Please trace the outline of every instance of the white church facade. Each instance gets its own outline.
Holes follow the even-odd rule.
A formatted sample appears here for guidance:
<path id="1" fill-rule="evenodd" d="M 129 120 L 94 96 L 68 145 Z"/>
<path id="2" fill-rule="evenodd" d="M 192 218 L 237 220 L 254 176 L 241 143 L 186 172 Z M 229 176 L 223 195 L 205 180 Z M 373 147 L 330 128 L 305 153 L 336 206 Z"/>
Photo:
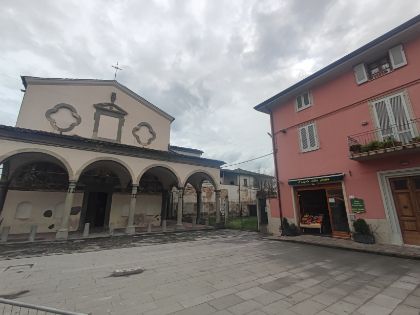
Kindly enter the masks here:
<path id="1" fill-rule="evenodd" d="M 183 229 L 183 190 L 189 183 L 199 192 L 204 182 L 211 183 L 216 191 L 215 206 L 215 221 L 220 223 L 220 167 L 224 162 L 201 157 L 202 151 L 170 145 L 170 130 L 173 117 L 114 80 L 55 79 L 50 78 L 22 77 L 25 92 L 15 127 L 0 125 L 0 230 L 13 234 L 27 234 L 35 225 L 38 233 L 54 233 L 57 239 L 67 239 L 70 232 L 82 232 L 87 222 L 92 230 L 120 229 L 131 235 L 150 225 L 158 227 L 170 222 Z"/>

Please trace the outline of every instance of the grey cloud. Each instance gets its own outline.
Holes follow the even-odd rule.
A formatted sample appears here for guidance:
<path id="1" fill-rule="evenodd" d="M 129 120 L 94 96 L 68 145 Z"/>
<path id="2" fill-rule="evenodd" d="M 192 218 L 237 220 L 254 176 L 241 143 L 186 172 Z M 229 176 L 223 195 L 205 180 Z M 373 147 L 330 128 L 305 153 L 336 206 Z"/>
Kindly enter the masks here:
<path id="1" fill-rule="evenodd" d="M 268 116 L 254 111 L 252 107 L 286 87 L 298 79 L 289 71 L 296 63 L 305 60 L 313 61 L 314 66 L 304 70 L 309 73 L 324 66 L 368 40 L 403 22 L 420 9 L 420 4 L 411 2 L 389 1 L 385 7 L 380 0 L 364 1 L 313 1 L 309 0 L 267 1 L 248 0 L 234 1 L 203 0 L 167 1 L 84 1 L 40 1 L 4 0 L 0 9 L 0 36 L 2 40 L 0 71 L 0 124 L 14 124 L 22 97 L 20 75 L 109 79 L 113 78 L 112 64 L 118 61 L 125 69 L 118 74 L 119 81 L 175 117 L 171 135 L 171 143 L 202 149 L 207 157 L 224 160 L 228 163 L 240 162 L 271 151 L 270 138 L 265 134 L 270 128 Z M 269 157 L 240 165 L 244 169 L 273 171 L 273 160 Z M 371 12 L 377 12 L 379 7 L 381 14 L 372 18 Z M 361 25 L 360 20 L 369 22 Z"/>

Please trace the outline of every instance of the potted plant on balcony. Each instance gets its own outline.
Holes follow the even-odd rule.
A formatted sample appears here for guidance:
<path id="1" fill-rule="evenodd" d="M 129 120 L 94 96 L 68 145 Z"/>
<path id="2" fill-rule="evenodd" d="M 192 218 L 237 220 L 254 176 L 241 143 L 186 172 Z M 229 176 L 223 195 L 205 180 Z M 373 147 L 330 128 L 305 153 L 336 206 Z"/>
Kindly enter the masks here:
<path id="1" fill-rule="evenodd" d="M 410 143 L 415 144 L 420 144 L 420 136 L 415 136 L 417 137 L 413 137 L 410 141 Z"/>
<path id="2" fill-rule="evenodd" d="M 383 139 L 385 140 L 383 141 L 385 149 L 386 148 L 390 148 L 403 145 L 402 144 L 402 142 L 397 140 L 392 136 L 389 136 Z"/>
<path id="3" fill-rule="evenodd" d="M 375 242 L 375 238 L 370 228 L 370 227 L 364 219 L 358 219 L 353 222 L 354 231 L 353 236 L 353 240 L 356 242 L 367 244 L 374 244 Z"/>
<path id="4" fill-rule="evenodd" d="M 362 148 L 362 145 L 360 144 L 354 144 L 350 145 L 349 149 L 351 153 L 360 153 Z"/>

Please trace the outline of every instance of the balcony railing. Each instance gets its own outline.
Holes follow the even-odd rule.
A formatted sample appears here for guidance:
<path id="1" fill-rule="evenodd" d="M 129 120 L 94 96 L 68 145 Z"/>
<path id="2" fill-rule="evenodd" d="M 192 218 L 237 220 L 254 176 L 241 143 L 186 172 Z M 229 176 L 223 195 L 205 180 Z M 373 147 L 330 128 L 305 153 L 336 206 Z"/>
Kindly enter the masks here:
<path id="1" fill-rule="evenodd" d="M 363 160 L 375 158 L 379 155 L 388 154 L 406 153 L 416 151 L 420 151 L 420 138 L 419 134 L 420 126 L 420 119 L 415 119 L 403 124 L 390 125 L 390 126 L 384 129 L 380 128 L 366 132 L 348 136 L 348 147 L 349 145 L 350 158 L 356 160 Z"/>

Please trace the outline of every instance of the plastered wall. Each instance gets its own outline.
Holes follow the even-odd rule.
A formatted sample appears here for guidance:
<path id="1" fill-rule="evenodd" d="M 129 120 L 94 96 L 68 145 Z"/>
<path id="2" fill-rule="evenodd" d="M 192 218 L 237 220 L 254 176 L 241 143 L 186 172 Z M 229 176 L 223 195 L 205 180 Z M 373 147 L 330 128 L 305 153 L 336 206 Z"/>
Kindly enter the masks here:
<path id="1" fill-rule="evenodd" d="M 32 225 L 37 225 L 37 233 L 52 232 L 56 232 L 61 224 L 62 212 L 64 208 L 64 204 L 66 193 L 64 192 L 50 192 L 28 191 L 22 191 L 8 190 L 7 197 L 1 215 L 3 219 L 1 226 L 11 226 L 10 234 L 29 233 Z M 28 218 L 16 218 L 16 211 L 20 203 L 29 203 L 32 209 Z M 80 211 L 78 214 L 70 216 L 69 225 L 71 231 L 77 230 L 80 217 Z M 81 207 L 83 200 L 83 193 L 75 193 L 73 207 Z M 51 210 L 52 214 L 49 218 L 44 215 L 47 210 Z"/>

